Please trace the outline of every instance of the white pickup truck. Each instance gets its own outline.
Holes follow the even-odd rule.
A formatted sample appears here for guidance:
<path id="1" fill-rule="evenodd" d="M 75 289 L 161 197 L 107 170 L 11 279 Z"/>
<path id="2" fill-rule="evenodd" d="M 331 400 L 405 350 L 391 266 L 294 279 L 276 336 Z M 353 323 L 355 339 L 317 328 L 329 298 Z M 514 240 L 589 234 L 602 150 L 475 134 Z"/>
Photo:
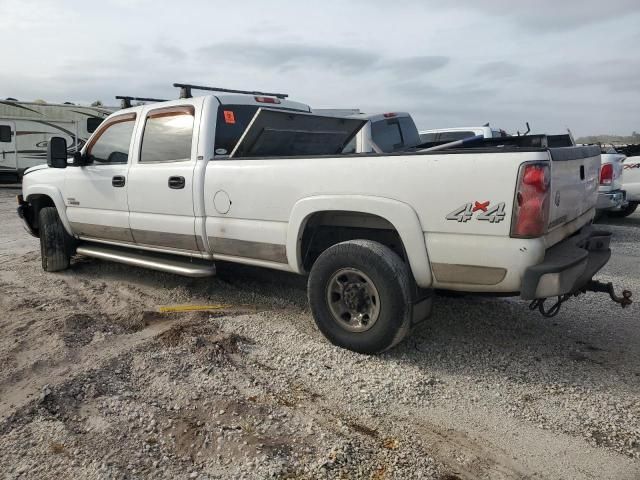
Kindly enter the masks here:
<path id="1" fill-rule="evenodd" d="M 476 136 L 482 136 L 485 138 L 496 138 L 503 137 L 507 135 L 505 131 L 501 129 L 494 129 L 487 124 L 483 126 L 471 127 L 459 127 L 423 130 L 419 132 L 421 143 L 425 144 L 430 143 L 441 143 L 450 142 Z"/>
<path id="2" fill-rule="evenodd" d="M 367 122 L 345 147 L 342 153 L 346 154 L 359 153 L 389 153 L 406 151 L 421 144 L 422 142 L 416 126 L 410 114 L 406 112 L 392 112 L 376 114 L 368 114 L 362 113 L 357 109 L 312 109 L 312 113 L 323 115 L 345 116 L 367 120 Z"/>
<path id="3" fill-rule="evenodd" d="M 542 135 L 534 146 L 494 143 L 475 148 L 429 152 L 340 154 L 367 120 L 310 115 L 307 105 L 286 100 L 284 95 L 222 93 L 128 108 L 110 115 L 69 163 L 64 138 L 51 138 L 47 164 L 26 171 L 18 211 L 28 230 L 40 239 L 43 270 L 52 271 L 68 269 L 72 255 L 84 255 L 191 276 L 214 275 L 216 261 L 236 262 L 308 275 L 308 295 L 312 313 L 320 330 L 334 344 L 363 353 L 379 353 L 397 344 L 413 326 L 430 315 L 433 289 L 510 295 L 533 301 L 542 313 L 553 314 L 568 297 L 587 290 L 611 290 L 591 278 L 610 258 L 610 233 L 591 228 L 597 194 L 600 151 L 598 147 L 545 148 Z M 544 298 L 559 297 L 553 308 L 545 311 Z M 618 302 L 631 303 L 627 293 Z"/>
<path id="4" fill-rule="evenodd" d="M 625 198 L 625 193 L 622 189 L 623 163 L 625 159 L 625 155 L 619 153 L 612 147 L 601 147 L 601 154 L 600 183 L 598 199 L 596 206 L 598 213 L 616 216 L 616 212 L 622 212 L 627 205 Z"/>
<path id="5" fill-rule="evenodd" d="M 626 205 L 623 205 L 621 209 L 607 213 L 614 217 L 626 217 L 634 213 L 640 203 L 640 145 L 635 144 L 615 147 L 616 154 L 623 155 L 622 172 L 620 184 L 620 189 L 624 194 Z"/>

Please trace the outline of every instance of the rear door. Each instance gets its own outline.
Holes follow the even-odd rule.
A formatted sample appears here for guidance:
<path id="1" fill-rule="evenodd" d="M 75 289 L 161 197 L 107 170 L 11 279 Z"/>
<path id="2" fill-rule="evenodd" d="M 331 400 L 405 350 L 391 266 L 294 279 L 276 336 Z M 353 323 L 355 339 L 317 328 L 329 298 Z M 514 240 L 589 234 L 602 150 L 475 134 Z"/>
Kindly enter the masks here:
<path id="1" fill-rule="evenodd" d="M 0 171 L 4 170 L 15 171 L 17 170 L 16 141 L 16 134 L 15 125 L 13 122 L 1 120 L 0 123 Z"/>
<path id="2" fill-rule="evenodd" d="M 549 231 L 559 227 L 577 218 L 596 206 L 599 182 L 600 156 L 600 146 L 586 146 L 584 147 L 572 147 L 550 148 L 551 162 L 551 191 L 550 204 Z"/>
<path id="3" fill-rule="evenodd" d="M 195 252 L 203 248 L 198 244 L 195 233 L 195 218 L 193 192 L 194 171 L 196 163 L 197 139 L 194 133 L 194 127 L 199 121 L 199 113 L 192 101 L 186 101 L 169 107 L 153 107 L 145 109 L 145 115 L 141 124 L 142 132 L 135 147 L 136 153 L 129 174 L 128 194 L 132 234 L 136 243 L 147 246 L 153 246 L 180 251 Z"/>
<path id="4" fill-rule="evenodd" d="M 132 148 L 132 140 L 136 119 L 135 112 L 112 117 L 104 123 L 90 140 L 85 150 L 85 154 L 91 163 L 82 167 L 74 167 L 70 166 L 65 169 L 65 181 L 63 192 L 67 216 L 75 233 L 81 236 L 90 238 L 123 242 L 133 242 L 129 224 L 129 212 L 127 200 L 127 188 L 128 162 Z"/>

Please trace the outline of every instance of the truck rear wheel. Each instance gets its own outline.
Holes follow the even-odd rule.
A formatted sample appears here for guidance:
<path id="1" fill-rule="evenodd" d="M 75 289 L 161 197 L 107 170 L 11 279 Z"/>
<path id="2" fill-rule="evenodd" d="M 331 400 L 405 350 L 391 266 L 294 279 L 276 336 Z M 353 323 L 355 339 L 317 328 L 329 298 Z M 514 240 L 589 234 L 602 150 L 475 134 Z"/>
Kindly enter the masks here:
<path id="1" fill-rule="evenodd" d="M 315 321 L 320 331 L 335 345 L 361 353 L 374 354 L 382 352 L 394 346 L 404 338 L 410 329 L 412 312 L 411 299 L 411 275 L 407 266 L 395 252 L 380 243 L 368 240 L 353 240 L 334 245 L 326 250 L 318 257 L 311 270 L 308 282 L 308 298 Z"/>
<path id="2" fill-rule="evenodd" d="M 42 267 L 44 271 L 51 272 L 60 271 L 69 267 L 70 261 L 75 243 L 74 239 L 66 232 L 55 207 L 43 207 L 39 213 L 39 225 Z"/>
<path id="3" fill-rule="evenodd" d="M 623 218 L 628 216 L 634 213 L 636 210 L 638 206 L 638 202 L 629 202 L 629 204 L 624 208 L 619 211 L 616 211 L 610 212 L 607 214 L 611 217 L 618 218 Z"/>

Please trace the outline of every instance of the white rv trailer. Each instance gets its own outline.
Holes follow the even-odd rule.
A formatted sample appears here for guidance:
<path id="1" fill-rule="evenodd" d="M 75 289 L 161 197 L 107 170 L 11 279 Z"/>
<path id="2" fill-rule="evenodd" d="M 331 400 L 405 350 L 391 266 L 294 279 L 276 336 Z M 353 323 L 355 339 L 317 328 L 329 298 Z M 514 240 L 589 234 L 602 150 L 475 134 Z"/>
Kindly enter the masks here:
<path id="1" fill-rule="evenodd" d="M 68 141 L 69 155 L 80 150 L 88 138 L 101 122 L 116 109 L 107 107 L 90 107 L 71 104 L 53 104 L 37 102 L 22 102 L 11 99 L 0 100 L 0 174 L 20 178 L 25 169 L 46 162 L 46 153 L 48 141 L 51 136 L 62 136 Z"/>

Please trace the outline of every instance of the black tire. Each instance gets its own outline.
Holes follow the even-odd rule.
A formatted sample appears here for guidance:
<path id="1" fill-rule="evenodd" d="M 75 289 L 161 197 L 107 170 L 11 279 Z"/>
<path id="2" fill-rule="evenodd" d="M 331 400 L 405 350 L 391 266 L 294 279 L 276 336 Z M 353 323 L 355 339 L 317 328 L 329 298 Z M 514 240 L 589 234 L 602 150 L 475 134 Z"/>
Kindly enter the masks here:
<path id="1" fill-rule="evenodd" d="M 410 270 L 397 254 L 382 244 L 368 240 L 353 240 L 334 245 L 323 252 L 312 266 L 308 282 L 308 298 L 314 319 L 319 329 L 329 341 L 336 345 L 359 353 L 370 354 L 380 353 L 398 344 L 410 330 L 412 311 L 412 283 Z M 345 288 L 343 292 L 353 284 L 349 283 L 340 284 L 340 272 L 351 269 L 364 274 L 365 280 L 373 284 L 378 298 L 376 318 L 371 325 L 357 328 L 368 328 L 364 331 L 349 331 L 345 321 L 332 313 L 331 295 L 341 296 L 339 293 L 333 293 L 330 287 L 335 282 Z"/>
<path id="2" fill-rule="evenodd" d="M 75 248 L 75 240 L 66 232 L 55 207 L 43 207 L 39 213 L 39 227 L 42 265 L 43 270 L 50 272 L 54 272 L 63 270 L 69 267 L 71 257 Z"/>
<path id="3" fill-rule="evenodd" d="M 638 206 L 638 202 L 629 202 L 629 203 L 626 208 L 619 210 L 621 211 L 616 211 L 608 212 L 608 215 L 613 218 L 623 218 L 628 216 L 634 213 L 636 210 Z"/>

